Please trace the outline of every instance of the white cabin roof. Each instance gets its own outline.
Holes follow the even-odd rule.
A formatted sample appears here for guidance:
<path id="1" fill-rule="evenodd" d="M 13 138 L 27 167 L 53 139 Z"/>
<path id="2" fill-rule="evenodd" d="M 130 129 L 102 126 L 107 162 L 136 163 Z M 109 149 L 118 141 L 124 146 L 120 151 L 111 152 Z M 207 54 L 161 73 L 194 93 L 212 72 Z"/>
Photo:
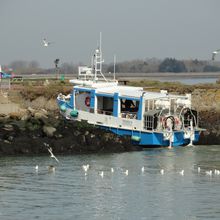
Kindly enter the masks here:
<path id="1" fill-rule="evenodd" d="M 139 98 L 142 94 L 143 92 L 143 88 L 141 87 L 122 86 L 118 85 L 118 86 L 107 87 L 99 88 L 95 91 L 98 93 L 110 94 L 119 93 L 120 96 L 124 96 L 131 97 Z"/>
<path id="2" fill-rule="evenodd" d="M 140 98 L 143 94 L 144 92 L 144 98 L 147 99 L 154 99 L 163 98 L 168 96 L 168 94 L 164 93 L 157 92 L 153 92 L 143 91 L 145 90 L 141 87 L 137 87 L 118 85 L 109 86 L 111 85 L 105 86 L 104 83 L 102 87 L 101 84 L 95 88 L 94 87 L 86 86 L 78 85 L 80 86 L 75 86 L 75 88 L 85 88 L 90 90 L 95 89 L 97 94 L 105 94 L 112 95 L 115 93 L 119 93 L 120 96 L 123 96 L 133 98 Z"/>

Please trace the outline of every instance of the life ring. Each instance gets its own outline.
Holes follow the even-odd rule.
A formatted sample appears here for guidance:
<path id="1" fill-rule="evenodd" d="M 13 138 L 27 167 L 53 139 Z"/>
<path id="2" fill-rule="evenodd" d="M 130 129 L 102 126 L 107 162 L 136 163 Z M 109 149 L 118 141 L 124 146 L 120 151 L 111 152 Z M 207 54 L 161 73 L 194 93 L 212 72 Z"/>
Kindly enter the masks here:
<path id="1" fill-rule="evenodd" d="M 88 95 L 85 99 L 85 105 L 88 107 L 90 107 L 90 97 Z"/>
<path id="2" fill-rule="evenodd" d="M 175 127 L 175 120 L 173 116 L 169 116 L 164 118 L 163 119 L 162 124 L 164 129 L 169 129 L 170 130 L 172 128 L 173 131 Z M 167 122 L 168 119 L 170 119 L 171 123 L 171 127 L 169 126 Z"/>

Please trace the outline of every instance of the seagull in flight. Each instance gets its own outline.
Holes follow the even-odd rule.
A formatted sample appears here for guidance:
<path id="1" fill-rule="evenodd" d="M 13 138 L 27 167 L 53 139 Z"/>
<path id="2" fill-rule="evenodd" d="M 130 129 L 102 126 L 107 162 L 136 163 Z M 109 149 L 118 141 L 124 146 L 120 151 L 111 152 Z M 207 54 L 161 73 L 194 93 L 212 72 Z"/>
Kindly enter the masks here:
<path id="1" fill-rule="evenodd" d="M 47 147 L 47 149 L 49 152 L 51 156 L 51 158 L 54 158 L 59 164 L 59 161 L 55 156 L 52 151 L 52 149 L 49 145 L 48 143 L 44 143 L 45 147 Z"/>
<path id="2" fill-rule="evenodd" d="M 45 37 L 43 40 L 43 45 L 44 47 L 48 47 L 52 42 L 47 41 Z"/>
<path id="3" fill-rule="evenodd" d="M 214 60 L 216 55 L 220 52 L 220 49 L 218 49 L 212 52 L 212 60 Z"/>
<path id="4" fill-rule="evenodd" d="M 48 150 L 51 156 L 51 158 L 54 158 L 59 164 L 59 161 L 52 152 L 52 148 L 50 148 L 52 147 L 48 148 Z"/>

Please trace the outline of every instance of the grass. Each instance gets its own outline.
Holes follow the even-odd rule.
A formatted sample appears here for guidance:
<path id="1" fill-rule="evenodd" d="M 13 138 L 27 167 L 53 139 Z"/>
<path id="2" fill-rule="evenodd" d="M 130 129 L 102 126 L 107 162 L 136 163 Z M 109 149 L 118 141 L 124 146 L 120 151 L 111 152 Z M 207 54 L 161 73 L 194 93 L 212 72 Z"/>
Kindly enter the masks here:
<path id="1" fill-rule="evenodd" d="M 28 83 L 24 85 L 23 86 L 20 92 L 22 96 L 24 99 L 32 101 L 41 96 L 45 97 L 47 99 L 56 98 L 59 93 L 68 94 L 72 89 L 72 85 L 68 83 L 64 82 L 57 81 L 53 81 L 48 84 L 43 84 L 45 85 L 40 84 L 39 82 L 34 84 L 32 83 Z"/>

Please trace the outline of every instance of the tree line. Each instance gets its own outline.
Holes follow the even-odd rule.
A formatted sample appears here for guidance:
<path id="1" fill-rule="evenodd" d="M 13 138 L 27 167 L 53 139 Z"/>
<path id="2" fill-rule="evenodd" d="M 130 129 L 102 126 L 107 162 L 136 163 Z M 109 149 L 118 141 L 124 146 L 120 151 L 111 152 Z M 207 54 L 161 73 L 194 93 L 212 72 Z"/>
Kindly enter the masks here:
<path id="1" fill-rule="evenodd" d="M 193 60 L 178 60 L 174 58 L 166 58 L 162 60 L 154 58 L 153 58 L 143 60 L 139 59 L 135 60 L 121 62 L 114 64 L 112 63 L 103 65 L 103 72 L 113 73 L 115 68 L 116 73 L 143 73 L 166 72 L 172 72 L 176 73 L 185 72 L 216 72 L 220 71 L 220 62 L 216 61 L 204 61 L 195 59 Z M 31 62 L 23 61 L 15 61 L 6 66 L 13 70 L 17 74 L 29 74 L 46 73 L 50 74 L 51 73 L 55 73 L 56 71 L 55 65 L 48 69 L 44 69 L 40 67 L 39 63 L 36 61 L 29 61 Z M 79 65 L 84 65 L 81 63 L 77 64 L 71 63 L 62 63 L 62 61 L 58 67 L 60 73 L 66 74 L 70 74 L 74 73 L 77 74 Z"/>

